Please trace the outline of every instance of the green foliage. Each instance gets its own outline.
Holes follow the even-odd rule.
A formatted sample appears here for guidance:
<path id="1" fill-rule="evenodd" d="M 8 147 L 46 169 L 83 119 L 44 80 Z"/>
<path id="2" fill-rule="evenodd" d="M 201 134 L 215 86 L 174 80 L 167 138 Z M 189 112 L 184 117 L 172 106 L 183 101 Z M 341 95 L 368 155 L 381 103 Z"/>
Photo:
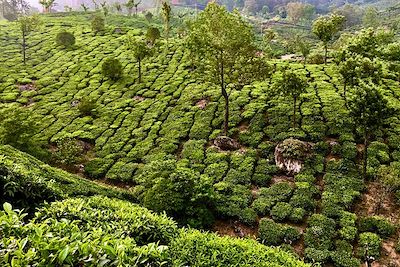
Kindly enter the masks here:
<path id="1" fill-rule="evenodd" d="M 115 81 L 121 78 L 123 74 L 123 69 L 121 64 L 119 60 L 115 58 L 108 58 L 103 62 L 102 67 L 102 74 L 110 79 Z"/>
<path id="2" fill-rule="evenodd" d="M 380 254 L 382 240 L 377 234 L 368 232 L 364 232 L 366 233 L 361 233 L 359 239 L 359 249 L 358 253 L 361 258 L 365 259 L 368 257 L 372 257 L 376 259 L 379 258 Z"/>
<path id="3" fill-rule="evenodd" d="M 308 146 L 303 142 L 299 140 L 291 138 L 287 139 L 286 139 L 281 143 L 277 146 L 277 147 L 282 150 L 282 156 L 285 158 L 303 160 L 305 159 L 309 151 Z"/>
<path id="4" fill-rule="evenodd" d="M 155 41 L 160 38 L 160 32 L 158 28 L 154 27 L 149 27 L 147 30 L 146 34 L 146 38 L 153 46 L 155 42 Z"/>
<path id="5" fill-rule="evenodd" d="M 361 218 L 359 222 L 359 231 L 362 232 L 371 232 L 376 233 L 382 237 L 385 238 L 389 237 L 395 233 L 396 227 L 387 219 L 383 217 L 379 216 L 371 216 L 373 217 L 369 217 Z"/>
<path id="6" fill-rule="evenodd" d="M 23 151 L 28 152 L 37 156 L 41 157 L 46 156 L 41 148 L 42 142 L 39 141 L 35 136 L 39 129 L 39 125 L 35 119 L 34 114 L 31 110 L 22 108 L 5 108 L 0 110 L 0 144 L 7 144 L 12 146 Z"/>
<path id="7" fill-rule="evenodd" d="M 46 265 L 78 265 L 84 260 L 88 266 L 136 266 L 139 261 L 144 266 L 178 266 L 192 264 L 196 266 L 225 266 L 249 264 L 253 266 L 265 266 L 266 261 L 271 266 L 309 266 L 297 260 L 293 255 L 279 249 L 266 247 L 253 240 L 244 240 L 225 237 L 219 237 L 215 234 L 202 232 L 195 230 L 178 229 L 175 222 L 163 215 L 154 214 L 146 209 L 125 201 L 105 197 L 95 196 L 96 197 L 71 199 L 46 205 L 37 212 L 32 220 L 26 223 L 21 220 L 26 216 L 20 212 L 12 210 L 12 206 L 8 203 L 3 204 L 4 211 L 0 211 L 0 230 L 1 234 L 0 245 L 5 249 L 0 252 L 0 265 L 5 266 L 18 264 L 22 266 L 40 263 Z M 219 257 L 215 258 L 217 252 Z"/>
<path id="8" fill-rule="evenodd" d="M 282 73 L 282 78 L 277 80 L 275 85 L 279 93 L 287 97 L 292 98 L 293 102 L 293 128 L 297 127 L 296 126 L 296 111 L 297 107 L 296 105 L 298 100 L 300 100 L 301 95 L 306 92 L 307 84 L 306 80 L 298 74 L 291 70 L 284 70 Z"/>
<path id="9" fill-rule="evenodd" d="M 321 16 L 314 21 L 312 27 L 312 31 L 322 42 L 325 48 L 325 64 L 327 61 L 327 46 L 330 41 L 332 41 L 333 37 L 340 31 L 343 26 L 345 20 L 344 16 L 333 14 L 331 15 Z"/>
<path id="10" fill-rule="evenodd" d="M 35 15 L 33 16 L 22 16 L 18 18 L 17 22 L 20 29 L 23 35 L 27 35 L 38 28 L 41 24 L 41 20 L 40 20 L 39 16 Z"/>
<path id="11" fill-rule="evenodd" d="M 283 243 L 288 243 L 290 244 L 300 238 L 300 234 L 296 228 L 287 225 L 276 223 L 268 218 L 262 218 L 259 223 L 259 237 L 262 243 L 269 245 L 279 245 Z"/>
<path id="12" fill-rule="evenodd" d="M 128 192 L 100 185 L 58 169 L 49 166 L 31 156 L 17 150 L 9 146 L 0 146 L 0 182 L 0 186 L 4 189 L 0 197 L 0 201 L 11 201 L 18 207 L 28 208 L 37 206 L 43 203 L 43 201 L 52 201 L 56 199 L 62 199 L 74 196 L 89 196 L 97 194 L 102 195 L 127 199 L 133 199 L 133 196 Z"/>
<path id="13" fill-rule="evenodd" d="M 252 266 L 259 267 L 267 265 L 272 266 L 302 267 L 307 265 L 294 259 L 291 253 L 285 252 L 278 248 L 270 248 L 260 244 L 253 240 L 249 239 L 240 239 L 225 237 L 219 237 L 215 234 L 211 233 L 202 233 L 196 230 L 190 230 L 187 232 L 182 232 L 172 243 L 169 248 L 169 252 L 174 266 L 185 266 L 189 265 L 202 267 L 213 266 L 219 267 L 228 266 Z"/>
<path id="14" fill-rule="evenodd" d="M 75 43 L 75 38 L 73 34 L 69 32 L 65 31 L 62 31 L 58 33 L 56 37 L 56 44 L 63 47 L 68 48 L 74 45 Z"/>
<path id="15" fill-rule="evenodd" d="M 162 16 L 164 23 L 164 31 L 165 29 L 167 40 L 169 36 L 170 27 L 171 13 L 171 8 L 170 4 L 166 1 L 163 1 L 162 4 Z"/>
<path id="16" fill-rule="evenodd" d="M 262 59 L 256 56 L 255 36 L 250 24 L 242 18 L 238 12 L 229 13 L 224 7 L 214 3 L 209 3 L 204 11 L 200 13 L 190 25 L 190 35 L 188 36 L 187 45 L 194 58 L 192 60 L 196 63 L 197 71 L 202 74 L 201 78 L 207 80 L 220 87 L 221 93 L 225 100 L 224 135 L 227 135 L 229 115 L 229 100 L 226 88 L 231 85 L 239 89 L 257 79 L 261 79 L 268 74 L 268 67 Z"/>
<path id="17" fill-rule="evenodd" d="M 98 14 L 95 14 L 91 19 L 91 23 L 92 31 L 95 33 L 100 33 L 105 31 L 105 21 L 104 17 Z"/>
<path id="18" fill-rule="evenodd" d="M 296 223 L 302 222 L 303 220 L 306 215 L 306 210 L 305 210 L 302 208 L 293 208 L 292 212 L 289 216 L 289 220 Z"/>
<path id="19" fill-rule="evenodd" d="M 348 241 L 338 240 L 335 245 L 336 245 L 336 251 L 332 252 L 331 254 L 331 258 L 334 263 L 335 263 L 335 266 L 352 267 L 356 267 L 360 266 L 360 260 L 354 257 L 353 256 L 353 247 L 350 243 L 346 242 Z"/>
<path id="20" fill-rule="evenodd" d="M 276 221 L 283 221 L 287 219 L 292 213 L 293 209 L 291 205 L 288 203 L 283 202 L 279 202 L 272 208 L 271 213 L 272 218 Z"/>
<path id="21" fill-rule="evenodd" d="M 143 59 L 151 55 L 152 51 L 143 40 L 139 39 L 136 37 L 129 35 L 126 38 L 126 45 L 128 49 L 132 51 L 133 56 L 138 63 L 138 75 L 139 83 L 140 83 L 142 78 L 141 75 L 141 63 Z"/>
<path id="22" fill-rule="evenodd" d="M 154 161 L 148 164 L 143 168 L 142 172 L 137 178 L 137 182 L 145 188 L 140 197 L 144 206 L 159 212 L 164 211 L 178 219 L 183 219 L 184 224 L 189 224 L 193 226 L 206 226 L 213 222 L 213 217 L 211 213 L 208 209 L 212 202 L 214 197 L 214 192 L 212 186 L 211 181 L 207 176 L 198 174 L 192 169 L 178 165 L 175 160 L 163 160 L 159 161 Z"/>
<path id="23" fill-rule="evenodd" d="M 25 65 L 26 59 L 26 50 L 27 46 L 26 39 L 28 35 L 32 32 L 36 30 L 40 27 L 41 23 L 39 16 L 35 15 L 31 16 L 22 16 L 17 19 L 17 23 L 22 35 L 22 47 L 23 61 Z"/>
<path id="24" fill-rule="evenodd" d="M 308 221 L 308 226 L 304 235 L 305 243 L 307 247 L 316 249 L 322 251 L 330 250 L 333 246 L 333 241 L 336 235 L 336 225 L 334 220 L 320 214 L 313 214 Z"/>
<path id="25" fill-rule="evenodd" d="M 137 261 L 144 262 L 158 267 L 163 261 L 163 249 L 162 244 L 169 242 L 177 232 L 176 224 L 164 215 L 156 215 L 141 207 L 130 203 L 102 197 L 93 197 L 82 199 L 73 199 L 54 203 L 41 209 L 35 214 L 35 218 L 27 224 L 22 223 L 23 216 L 6 208 L 6 212 L 0 212 L 1 229 L 2 234 L 1 245 L 9 249 L 0 252 L 0 265 L 5 266 L 11 266 L 16 264 L 21 266 L 32 265 L 39 263 L 47 266 L 54 265 L 78 265 L 83 261 L 92 266 L 100 266 L 105 264 L 109 266 L 128 265 L 134 266 Z M 15 246 L 14 242 L 20 245 Z"/>
<path id="26" fill-rule="evenodd" d="M 104 177 L 109 168 L 111 167 L 113 163 L 113 159 L 95 158 L 87 163 L 84 168 L 85 173 L 90 177 L 99 179 Z"/>
<path id="27" fill-rule="evenodd" d="M 62 165 L 70 166 L 78 163 L 79 162 L 83 152 L 83 148 L 78 142 L 76 139 L 67 137 L 60 140 L 57 140 L 56 145 L 57 149 L 54 153 L 53 155 L 54 159 L 55 162 Z"/>
<path id="28" fill-rule="evenodd" d="M 93 116 L 97 105 L 96 106 L 96 101 L 93 99 L 85 97 L 86 98 L 82 98 L 77 106 L 79 111 L 82 116 Z"/>
<path id="29" fill-rule="evenodd" d="M 345 211 L 344 211 L 340 214 L 339 225 L 341 228 L 339 231 L 340 236 L 345 240 L 348 240 L 349 242 L 354 241 L 355 238 L 357 233 L 356 222 L 357 217 L 356 214 Z"/>
<path id="30" fill-rule="evenodd" d="M 349 101 L 349 114 L 362 133 L 364 138 L 365 149 L 367 149 L 371 134 L 381 129 L 384 125 L 386 120 L 393 116 L 395 112 L 395 110 L 389 106 L 388 101 L 382 94 L 376 86 L 366 84 L 362 83 L 355 91 Z M 363 173 L 364 178 L 366 178 L 367 158 L 367 152 L 364 152 Z"/>
<path id="31" fill-rule="evenodd" d="M 393 32 L 382 29 L 378 30 L 374 30 L 372 27 L 367 29 L 363 29 L 351 38 L 348 42 L 346 48 L 346 52 L 353 54 L 360 55 L 367 58 L 372 59 L 381 56 L 381 51 L 379 51 L 379 47 L 384 46 L 386 47 L 388 44 L 393 42 Z"/>

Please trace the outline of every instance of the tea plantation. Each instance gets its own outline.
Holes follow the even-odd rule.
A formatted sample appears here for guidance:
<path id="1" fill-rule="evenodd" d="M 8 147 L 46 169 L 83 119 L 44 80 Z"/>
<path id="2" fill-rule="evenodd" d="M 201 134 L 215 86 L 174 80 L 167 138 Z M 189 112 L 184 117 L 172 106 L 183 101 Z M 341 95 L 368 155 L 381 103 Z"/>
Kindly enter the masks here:
<path id="1" fill-rule="evenodd" d="M 230 116 L 228 135 L 239 144 L 236 150 L 223 150 L 213 141 L 222 134 L 224 118 L 224 104 L 220 89 L 193 70 L 192 56 L 183 37 L 158 40 L 151 55 L 144 58 L 141 65 L 142 81 L 138 82 L 138 63 L 126 44 L 126 35 L 140 36 L 145 34 L 149 25 L 162 28 L 157 21 L 150 23 L 140 16 L 131 18 L 115 15 L 107 16 L 105 33 L 92 32 L 89 14 L 58 13 L 41 16 L 42 26 L 27 37 L 27 62 L 23 63 L 20 48 L 20 37 L 14 22 L 0 23 L 0 110 L 13 117 L 13 110 L 30 113 L 37 129 L 32 139 L 50 154 L 60 153 L 63 140 L 73 140 L 81 153 L 79 160 L 57 161 L 47 154 L 32 154 L 74 174 L 54 168 L 10 146 L 0 146 L 0 184 L 4 190 L 0 198 L 29 213 L 28 217 L 6 204 L 0 215 L 0 262 L 2 266 L 63 266 L 254 266 L 308 266 L 295 258 L 309 263 L 330 264 L 337 266 L 358 266 L 371 257 L 383 267 L 398 262 L 400 257 L 395 250 L 398 237 L 398 197 L 390 197 L 389 205 L 375 211 L 379 190 L 375 177 L 386 165 L 400 171 L 400 122 L 398 114 L 389 118 L 385 128 L 374 132 L 367 153 L 366 180 L 362 177 L 363 136 L 355 127 L 347 105 L 342 79 L 336 64 L 306 64 L 270 59 L 271 75 L 266 80 L 254 82 L 238 90 L 228 86 Z M 285 174 L 276 164 L 276 146 L 289 138 L 295 138 L 310 145 L 309 156 L 304 157 L 301 172 Z M 296 107 L 298 127 L 292 128 L 293 100 L 274 91 L 282 75 L 282 70 L 288 67 L 306 80 L 306 89 Z M 389 61 L 384 61 L 380 91 L 391 107 L 400 107 L 400 89 L 398 75 L 391 69 Z M 121 62 L 123 73 L 120 79 L 114 80 L 102 75 L 102 65 L 108 58 L 116 58 Z M 56 45 L 55 38 L 62 29 L 74 34 L 76 41 L 70 49 Z M 213 233 L 183 228 L 188 226 L 246 238 L 220 237 Z M 397 186 L 389 194 L 400 197 L 400 192 Z"/>

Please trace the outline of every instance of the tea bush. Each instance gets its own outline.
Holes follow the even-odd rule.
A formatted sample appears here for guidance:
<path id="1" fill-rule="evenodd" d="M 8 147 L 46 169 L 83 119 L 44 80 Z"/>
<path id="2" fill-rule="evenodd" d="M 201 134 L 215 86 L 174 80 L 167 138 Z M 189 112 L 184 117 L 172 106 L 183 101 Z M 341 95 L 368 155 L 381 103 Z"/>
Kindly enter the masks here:
<path id="1" fill-rule="evenodd" d="M 51 201 L 76 196 L 90 196 L 96 194 L 133 200 L 135 198 L 129 192 L 100 185 L 58 169 L 49 166 L 29 155 L 19 151 L 9 146 L 0 146 L 0 185 L 3 190 L 0 196 L 1 201 L 12 201 L 16 207 L 25 208 L 33 208 L 40 205 L 45 201 Z"/>
<path id="2" fill-rule="evenodd" d="M 360 257 L 364 259 L 367 257 L 372 257 L 376 259 L 379 258 L 380 254 L 381 248 L 382 239 L 376 234 L 368 232 L 365 232 L 360 234 L 359 239 L 359 243 L 360 245 L 358 253 Z"/>
<path id="3" fill-rule="evenodd" d="M 283 243 L 292 243 L 300 238 L 300 234 L 297 229 L 287 225 L 276 223 L 268 218 L 264 218 L 260 220 L 259 227 L 259 237 L 262 243 L 269 245 L 279 245 Z"/>
<path id="4" fill-rule="evenodd" d="M 377 234 L 384 238 L 385 238 L 389 237 L 395 233 L 396 227 L 387 219 L 383 217 L 379 216 L 374 216 L 370 217 L 365 217 L 360 219 L 359 224 L 359 231 L 362 232 L 372 232 Z"/>
<path id="5" fill-rule="evenodd" d="M 122 66 L 119 60 L 114 58 L 109 58 L 105 60 L 102 65 L 102 74 L 110 79 L 115 81 L 121 78 L 122 77 L 122 73 L 123 71 Z"/>
<path id="6" fill-rule="evenodd" d="M 61 31 L 63 32 L 59 32 L 56 36 L 56 43 L 58 46 L 62 46 L 66 48 L 69 48 L 75 44 L 75 38 L 73 34 L 69 32 L 65 31 Z"/>
<path id="7" fill-rule="evenodd" d="M 97 196 L 96 197 L 71 199 L 50 204 L 38 210 L 33 219 L 26 223 L 22 221 L 26 215 L 17 210 L 12 210 L 12 206 L 8 203 L 3 204 L 4 210 L 0 211 L 0 244 L 2 248 L 7 248 L 0 251 L 0 265 L 5 266 L 42 264 L 47 266 L 52 265 L 79 265 L 84 261 L 87 266 L 99 266 L 105 264 L 109 266 L 136 266 L 138 261 L 145 266 L 160 266 L 164 265 L 173 266 L 183 265 L 206 266 L 225 266 L 249 264 L 253 266 L 264 266 L 266 261 L 272 266 L 309 266 L 297 260 L 292 254 L 276 248 L 269 248 L 262 245 L 253 240 L 247 240 L 222 237 L 209 233 L 203 233 L 197 230 L 178 229 L 175 222 L 163 215 L 155 214 L 143 208 L 129 202 Z M 215 253 L 220 254 L 218 258 L 214 258 Z"/>

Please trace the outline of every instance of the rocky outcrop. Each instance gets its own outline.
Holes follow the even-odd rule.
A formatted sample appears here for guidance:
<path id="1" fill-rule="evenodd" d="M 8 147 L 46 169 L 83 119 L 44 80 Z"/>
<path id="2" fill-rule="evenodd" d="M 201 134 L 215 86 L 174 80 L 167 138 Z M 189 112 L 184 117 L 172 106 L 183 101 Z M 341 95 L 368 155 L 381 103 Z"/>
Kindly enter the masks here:
<path id="1" fill-rule="evenodd" d="M 312 144 L 307 142 L 302 141 L 297 139 L 290 138 L 285 140 L 276 146 L 274 155 L 275 157 L 275 162 L 277 167 L 285 172 L 289 175 L 293 175 L 299 173 L 303 166 L 305 159 L 311 155 Z"/>
<path id="2" fill-rule="evenodd" d="M 236 150 L 240 147 L 238 142 L 231 138 L 226 136 L 218 136 L 214 141 L 214 145 L 222 150 Z"/>

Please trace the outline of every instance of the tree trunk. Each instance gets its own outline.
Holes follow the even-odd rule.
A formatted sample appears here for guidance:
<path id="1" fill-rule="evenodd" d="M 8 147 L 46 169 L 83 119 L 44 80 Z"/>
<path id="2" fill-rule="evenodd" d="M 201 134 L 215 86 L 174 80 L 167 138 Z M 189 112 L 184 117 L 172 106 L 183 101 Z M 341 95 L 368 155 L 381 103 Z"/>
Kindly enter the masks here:
<path id="1" fill-rule="evenodd" d="M 224 124 L 224 128 L 223 132 L 225 136 L 227 136 L 228 130 L 229 112 L 229 98 L 224 85 L 221 86 L 221 91 L 223 96 L 225 100 L 225 107 Z"/>
<path id="2" fill-rule="evenodd" d="M 297 99 L 298 98 L 294 97 L 293 108 L 293 129 L 297 128 L 296 127 L 296 103 Z"/>
<path id="3" fill-rule="evenodd" d="M 304 67 L 306 65 L 307 57 L 308 56 L 304 56 Z"/>
<path id="4" fill-rule="evenodd" d="M 364 141 L 364 145 L 363 162 L 363 179 L 366 180 L 367 176 L 367 168 L 368 152 L 368 133 L 367 135 L 365 128 Z"/>
<path id="5" fill-rule="evenodd" d="M 226 137 L 228 132 L 229 112 L 229 97 L 226 91 L 225 81 L 224 72 L 223 55 L 223 51 L 220 51 L 220 70 L 219 68 L 220 74 L 220 83 L 222 96 L 224 97 L 225 103 L 225 107 L 224 124 L 224 128 L 223 133 Z"/>
<path id="6" fill-rule="evenodd" d="M 26 64 L 26 36 L 24 30 L 22 33 L 22 47 L 23 59 L 23 63 Z"/>
<path id="7" fill-rule="evenodd" d="M 141 76 L 141 61 L 139 58 L 138 63 L 138 75 L 139 83 L 141 83 L 141 79 L 142 81 Z"/>
<path id="8" fill-rule="evenodd" d="M 326 66 L 327 62 L 327 56 L 328 52 L 327 45 L 326 43 L 324 46 L 325 52 L 324 63 Z"/>
<path id="9" fill-rule="evenodd" d="M 139 7 L 135 6 L 135 16 L 137 16 L 138 8 Z"/>
<path id="10" fill-rule="evenodd" d="M 347 97 L 347 82 L 345 79 L 344 84 L 344 92 L 343 90 L 345 103 L 346 108 L 348 108 Z"/>

